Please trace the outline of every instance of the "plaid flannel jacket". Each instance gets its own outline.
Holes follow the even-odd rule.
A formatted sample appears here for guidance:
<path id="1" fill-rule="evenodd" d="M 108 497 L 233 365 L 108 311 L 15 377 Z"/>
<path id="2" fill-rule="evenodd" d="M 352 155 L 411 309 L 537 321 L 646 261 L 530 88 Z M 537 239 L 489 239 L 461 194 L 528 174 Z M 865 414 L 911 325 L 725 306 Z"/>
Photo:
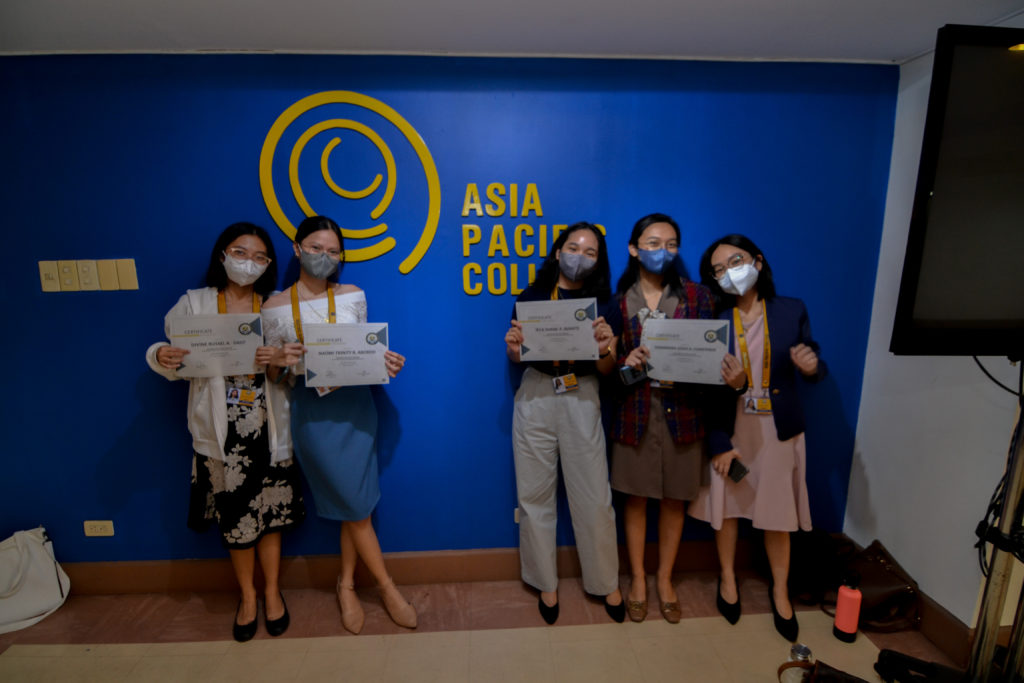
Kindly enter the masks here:
<path id="1" fill-rule="evenodd" d="M 690 443 L 704 437 L 703 411 L 700 405 L 701 392 L 695 385 L 678 383 L 672 389 L 659 389 L 668 427 L 675 444 Z M 643 381 L 625 389 L 625 394 L 620 400 L 611 431 L 612 438 L 618 442 L 635 446 L 639 444 L 646 426 L 651 403 L 651 389 L 649 381 Z M 714 317 L 712 294 L 707 287 L 687 280 L 684 284 L 684 293 L 672 317 L 676 319 L 685 318 L 702 318 L 709 319 Z M 620 346 L 620 358 L 626 357 L 640 342 L 642 329 L 637 317 L 628 316 L 625 296 L 620 296 L 619 301 L 624 323 Z"/>

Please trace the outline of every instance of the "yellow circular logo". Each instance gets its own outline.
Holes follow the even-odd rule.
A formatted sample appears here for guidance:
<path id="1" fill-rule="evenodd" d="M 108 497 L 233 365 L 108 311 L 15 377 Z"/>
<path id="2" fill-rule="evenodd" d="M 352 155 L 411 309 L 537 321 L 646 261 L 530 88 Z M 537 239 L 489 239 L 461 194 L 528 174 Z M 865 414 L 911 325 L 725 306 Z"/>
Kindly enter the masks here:
<path id="1" fill-rule="evenodd" d="M 326 105 L 345 104 L 364 108 L 384 118 L 399 130 L 414 150 L 422 166 L 429 197 L 425 223 L 418 240 L 407 257 L 399 265 L 399 271 L 406 275 L 420 262 L 431 244 L 438 226 L 440 210 L 440 182 L 432 155 L 417 131 L 395 110 L 377 99 L 352 91 L 326 91 L 308 96 L 294 103 L 281 114 L 270 128 L 263 145 L 259 165 L 260 186 L 265 203 L 275 223 L 292 240 L 297 230 L 283 210 L 273 184 L 273 164 L 278 145 L 284 133 L 299 117 L 316 108 Z M 303 192 L 299 178 L 299 161 L 306 146 L 316 135 L 329 130 L 351 130 L 363 136 L 373 144 L 383 159 L 387 175 L 386 180 L 379 173 L 368 186 L 360 190 L 347 190 L 338 185 L 331 177 L 328 164 L 331 153 L 342 140 L 334 137 L 321 151 L 320 164 L 322 180 L 335 195 L 348 200 L 365 199 L 383 187 L 382 195 L 369 217 L 375 221 L 381 218 L 391 204 L 396 189 L 396 167 L 394 155 L 381 136 L 367 125 L 350 119 L 330 118 L 314 124 L 301 133 L 291 150 L 288 163 L 288 178 L 293 197 L 306 216 L 318 215 Z M 367 261 L 387 253 L 397 246 L 396 240 L 389 235 L 369 246 L 345 249 L 346 261 Z M 345 240 L 364 240 L 384 236 L 388 229 L 386 221 L 374 226 L 360 229 L 341 227 Z"/>

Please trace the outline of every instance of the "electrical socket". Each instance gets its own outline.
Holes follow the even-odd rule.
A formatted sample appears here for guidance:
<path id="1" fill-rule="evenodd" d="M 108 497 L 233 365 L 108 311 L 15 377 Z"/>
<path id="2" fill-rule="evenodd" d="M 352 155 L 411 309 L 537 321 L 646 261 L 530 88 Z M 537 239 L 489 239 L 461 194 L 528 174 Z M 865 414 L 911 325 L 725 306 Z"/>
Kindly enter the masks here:
<path id="1" fill-rule="evenodd" d="M 112 520 L 86 520 L 84 523 L 84 532 L 86 537 L 108 537 L 114 535 L 114 528 Z"/>

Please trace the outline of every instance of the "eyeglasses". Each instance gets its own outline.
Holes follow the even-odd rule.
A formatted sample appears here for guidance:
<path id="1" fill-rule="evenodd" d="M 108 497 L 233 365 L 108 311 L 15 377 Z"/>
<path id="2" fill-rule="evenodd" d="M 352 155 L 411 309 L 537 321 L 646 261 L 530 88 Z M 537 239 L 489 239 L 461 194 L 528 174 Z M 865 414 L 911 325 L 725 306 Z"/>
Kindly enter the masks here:
<path id="1" fill-rule="evenodd" d="M 742 265 L 750 260 L 747 256 L 739 252 L 737 252 L 728 258 L 725 264 L 712 265 L 712 274 L 717 279 L 721 277 L 728 270 Z"/>
<path id="2" fill-rule="evenodd" d="M 257 252 L 251 255 L 246 249 L 238 247 L 233 247 L 226 250 L 225 254 L 239 260 L 250 260 L 259 265 L 266 266 L 272 261 L 264 252 Z"/>
<path id="3" fill-rule="evenodd" d="M 663 248 L 670 250 L 677 250 L 679 245 L 677 240 L 673 239 L 664 242 L 659 238 L 655 237 L 651 237 L 639 244 L 640 248 L 647 250 L 657 250 Z"/>
<path id="4" fill-rule="evenodd" d="M 307 253 L 314 255 L 319 255 L 325 253 L 331 258 L 335 260 L 340 260 L 341 252 L 336 249 L 325 249 L 319 245 L 310 245 L 308 246 L 300 245 L 300 248 Z"/>

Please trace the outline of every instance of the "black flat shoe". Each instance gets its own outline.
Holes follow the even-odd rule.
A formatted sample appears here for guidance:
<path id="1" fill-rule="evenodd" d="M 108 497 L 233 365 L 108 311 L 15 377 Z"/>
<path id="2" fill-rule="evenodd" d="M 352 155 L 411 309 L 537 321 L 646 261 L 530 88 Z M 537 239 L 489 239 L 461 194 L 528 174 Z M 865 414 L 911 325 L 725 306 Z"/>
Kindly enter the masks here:
<path id="1" fill-rule="evenodd" d="M 290 616 L 282 594 L 281 599 L 284 608 L 284 612 L 282 616 L 273 620 L 266 618 L 266 609 L 265 612 L 265 623 L 266 629 L 269 635 L 274 637 L 282 635 L 287 629 L 290 623 Z"/>
<path id="2" fill-rule="evenodd" d="M 739 620 L 741 613 L 741 604 L 738 596 L 736 603 L 730 603 L 726 602 L 721 593 L 721 578 L 719 578 L 716 596 L 716 605 L 719 612 L 731 625 L 735 625 Z"/>
<path id="3" fill-rule="evenodd" d="M 237 609 L 232 631 L 234 639 L 238 642 L 246 642 L 252 639 L 256 633 L 258 625 L 258 603 L 257 606 L 257 617 L 247 624 L 237 624 L 237 618 L 242 602 L 240 599 Z"/>
<path id="4" fill-rule="evenodd" d="M 612 620 L 618 623 L 623 623 L 626 616 L 626 604 L 624 599 L 617 605 L 611 605 L 605 600 L 604 605 L 605 611 Z"/>
<path id="5" fill-rule="evenodd" d="M 552 625 L 557 621 L 559 614 L 559 605 L 557 602 L 554 606 L 549 606 L 545 604 L 542 598 L 538 598 L 538 606 L 541 616 L 548 625 Z"/>
<path id="6" fill-rule="evenodd" d="M 774 593 L 773 586 L 769 586 L 769 593 L 770 603 L 772 611 L 774 627 L 781 636 L 790 642 L 796 642 L 799 631 L 799 627 L 794 610 L 792 616 L 788 619 L 783 619 L 777 610 L 774 599 Z"/>

